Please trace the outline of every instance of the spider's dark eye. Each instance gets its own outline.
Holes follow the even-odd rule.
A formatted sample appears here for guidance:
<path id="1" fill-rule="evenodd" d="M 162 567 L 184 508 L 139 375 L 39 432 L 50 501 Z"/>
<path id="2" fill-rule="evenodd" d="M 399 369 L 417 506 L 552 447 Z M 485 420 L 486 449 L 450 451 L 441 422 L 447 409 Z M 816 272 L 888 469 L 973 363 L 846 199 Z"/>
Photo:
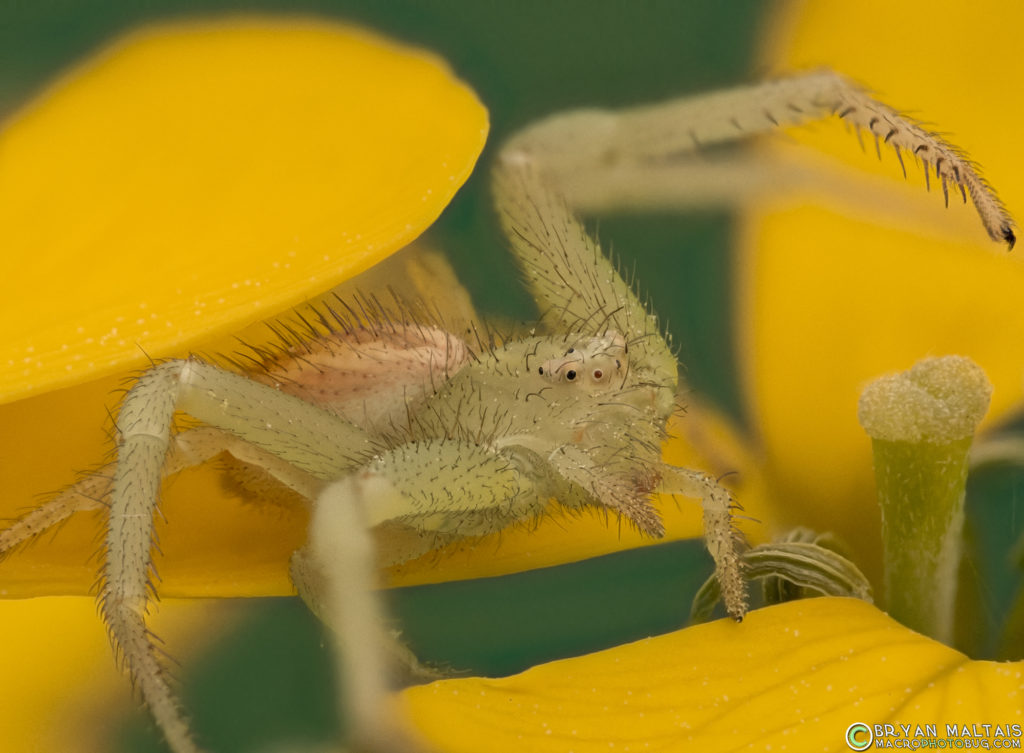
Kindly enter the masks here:
<path id="1" fill-rule="evenodd" d="M 566 374 L 566 376 L 567 380 L 572 381 L 576 378 L 576 374 L 577 375 L 575 370 L 569 370 Z"/>
<path id="2" fill-rule="evenodd" d="M 616 359 L 616 365 L 617 369 L 621 369 L 621 363 L 619 359 Z"/>
<path id="3" fill-rule="evenodd" d="M 538 373 L 541 375 L 545 374 L 544 373 L 544 369 L 542 366 L 538 368 Z"/>
<path id="4" fill-rule="evenodd" d="M 569 348 L 566 352 L 566 354 L 570 354 L 574 352 L 575 349 L 573 348 Z"/>
<path id="5" fill-rule="evenodd" d="M 597 369 L 593 371 L 593 376 L 595 379 L 600 380 L 603 376 L 603 371 L 599 369 Z"/>

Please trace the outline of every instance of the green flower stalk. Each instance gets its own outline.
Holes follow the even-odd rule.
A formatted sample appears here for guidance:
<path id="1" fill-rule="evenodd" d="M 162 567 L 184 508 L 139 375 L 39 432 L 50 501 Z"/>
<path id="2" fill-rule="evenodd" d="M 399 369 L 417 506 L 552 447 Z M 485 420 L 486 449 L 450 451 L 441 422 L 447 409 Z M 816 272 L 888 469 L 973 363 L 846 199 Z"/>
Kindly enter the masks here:
<path id="1" fill-rule="evenodd" d="M 955 596 L 962 537 L 964 496 L 970 447 L 976 427 L 987 410 L 992 388 L 982 370 L 969 359 L 955 355 L 921 360 L 907 372 L 878 378 L 863 390 L 859 405 L 859 421 L 872 440 L 877 489 L 882 512 L 886 605 L 890 614 L 904 625 L 949 644 L 952 639 Z"/>

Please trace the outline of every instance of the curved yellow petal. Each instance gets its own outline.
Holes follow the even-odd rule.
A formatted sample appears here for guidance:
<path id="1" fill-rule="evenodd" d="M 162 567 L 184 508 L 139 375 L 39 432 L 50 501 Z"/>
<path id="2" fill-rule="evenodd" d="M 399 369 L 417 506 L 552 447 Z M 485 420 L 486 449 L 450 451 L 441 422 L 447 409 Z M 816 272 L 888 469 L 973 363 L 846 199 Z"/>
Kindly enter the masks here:
<path id="1" fill-rule="evenodd" d="M 109 749 L 112 727 L 117 723 L 116 712 L 137 707 L 126 679 L 113 659 L 106 629 L 97 615 L 94 600 L 80 597 L 54 597 L 14 601 L 0 600 L 0 618 L 4 639 L 0 647 L 0 674 L 6 681 L 0 685 L 0 724 L 4 731 L 4 749 L 12 751 L 57 751 L 75 753 Z M 192 601 L 186 602 L 165 601 L 152 619 L 153 628 L 181 655 L 184 644 L 194 653 L 217 634 L 218 617 L 223 621 L 224 612 L 209 602 Z"/>
<path id="2" fill-rule="evenodd" d="M 429 742 L 442 751 L 550 752 L 738 750 L 846 751 L 845 734 L 850 724 L 934 724 L 946 739 L 946 724 L 1001 724 L 1003 738 L 1021 740 L 1024 703 L 1024 662 L 1002 664 L 972 661 L 956 651 L 909 631 L 863 601 L 821 597 L 751 612 L 742 624 L 721 620 L 581 657 L 545 664 L 509 678 L 449 680 L 409 689 L 399 697 L 411 720 Z"/>
<path id="3" fill-rule="evenodd" d="M 14 260 L 0 282 L 0 298 L 8 308 L 0 319 L 0 398 L 4 401 L 146 364 L 146 356 L 182 351 L 218 335 L 233 334 L 242 324 L 277 313 L 356 274 L 412 240 L 432 222 L 470 172 L 486 136 L 486 114 L 472 92 L 456 80 L 441 59 L 350 28 L 308 20 L 243 19 L 223 22 L 159 27 L 134 34 L 75 69 L 12 119 L 0 136 L 0 246 Z"/>
<path id="4" fill-rule="evenodd" d="M 765 453 L 772 496 L 786 501 L 783 523 L 800 522 L 842 534 L 869 572 L 878 575 L 879 517 L 874 500 L 869 442 L 856 422 L 856 402 L 860 389 L 869 378 L 904 369 L 927 355 L 962 354 L 976 360 L 995 386 L 990 422 L 1022 399 L 1024 311 L 1019 304 L 1024 275 L 1019 249 L 1009 255 L 987 239 L 971 207 L 962 207 L 958 190 L 951 189 L 951 209 L 943 211 L 942 190 L 924 191 L 924 176 L 910 155 L 904 155 L 909 180 L 902 184 L 899 163 L 883 143 L 880 163 L 868 135 L 863 155 L 855 137 L 835 122 L 792 133 L 805 147 L 794 157 L 840 177 L 849 190 L 785 197 L 746 214 L 738 297 L 743 377 Z M 873 2 L 853 4 L 831 1 L 790 4 L 790 12 L 767 36 L 766 64 L 773 70 L 801 70 L 826 64 L 874 88 L 889 102 L 921 114 L 984 165 L 986 174 L 1012 210 L 1024 211 L 1024 146 L 1012 125 L 1024 105 L 1007 94 L 1002 72 L 1018 70 L 1015 30 L 1024 18 L 1024 6 L 1011 2 L 987 5 L 984 13 L 969 5 Z M 956 52 L 935 41 L 956 29 Z M 877 179 L 862 180 L 865 172 L 882 173 Z M 849 163 L 848 174 L 840 174 L 840 163 Z"/>
<path id="5" fill-rule="evenodd" d="M 331 288 L 411 241 L 435 219 L 470 172 L 486 138 L 487 114 L 472 92 L 437 57 L 348 27 L 305 19 L 239 18 L 225 21 L 159 26 L 133 35 L 76 68 L 13 118 L 0 134 L 0 244 L 9 259 L 0 286 L 0 404 L 0 518 L 14 517 L 101 463 L 109 450 L 107 410 L 115 405 L 124 376 L 158 358 L 217 348 L 225 336 Z M 304 517 L 248 506 L 225 494 L 213 474 L 189 473 L 171 484 L 162 507 L 173 523 L 162 531 L 164 593 L 197 595 L 290 593 L 285 563 L 304 533 Z M 85 592 L 95 578 L 98 524 L 85 514 L 67 524 L 51 547 L 45 541 L 10 558 L 0 568 L 0 596 Z"/>

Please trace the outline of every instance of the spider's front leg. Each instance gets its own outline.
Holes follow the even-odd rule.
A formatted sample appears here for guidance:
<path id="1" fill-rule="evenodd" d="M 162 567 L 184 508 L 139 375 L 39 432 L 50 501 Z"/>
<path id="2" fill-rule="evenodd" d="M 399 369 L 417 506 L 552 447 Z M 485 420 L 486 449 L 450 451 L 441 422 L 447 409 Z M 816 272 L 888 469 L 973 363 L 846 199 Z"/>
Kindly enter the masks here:
<path id="1" fill-rule="evenodd" d="M 865 90 L 835 72 L 823 70 L 789 76 L 756 84 L 617 111 L 581 110 L 553 115 L 522 131 L 507 144 L 504 153 L 528 155 L 542 166 L 549 181 L 576 210 L 590 212 L 621 208 L 686 208 L 709 203 L 734 203 L 767 173 L 750 159 L 715 159 L 713 153 L 691 158 L 704 147 L 740 140 L 779 128 L 807 123 L 835 115 L 861 133 L 865 131 L 872 137 L 880 156 L 882 146 L 893 150 L 906 176 L 905 155 L 921 162 L 927 186 L 933 173 L 948 206 L 950 186 L 972 201 L 990 239 L 1015 244 L 1015 222 L 971 160 L 960 149 L 918 123 L 869 95 Z M 768 173 L 766 189 L 775 189 L 780 176 Z"/>
<path id="2" fill-rule="evenodd" d="M 349 741 L 359 750 L 377 753 L 401 753 L 418 750 L 412 738 L 403 731 L 390 708 L 388 658 L 382 650 L 383 609 L 374 592 L 379 556 L 373 531 L 381 526 L 402 525 L 415 532 L 424 542 L 423 552 L 435 548 L 440 541 L 488 534 L 541 512 L 549 495 L 543 474 L 538 474 L 533 454 L 520 448 L 500 452 L 471 442 L 452 439 L 429 439 L 409 442 L 377 455 L 372 462 L 329 485 L 315 502 L 307 545 L 292 558 L 292 577 L 301 596 L 331 628 L 336 644 L 337 677 L 342 678 L 343 713 L 350 725 Z M 407 552 L 396 559 L 401 561 L 420 552 Z"/>
<path id="3" fill-rule="evenodd" d="M 369 452 L 369 438 L 364 431 L 317 407 L 246 378 L 197 361 L 169 361 L 154 368 L 139 378 L 124 400 L 117 421 L 120 440 L 112 488 L 100 604 L 114 644 L 141 695 L 176 753 L 192 753 L 197 750 L 144 621 L 152 591 L 153 518 L 169 448 L 174 412 L 181 410 L 217 429 L 228 432 L 319 480 L 337 479 L 361 464 Z"/>

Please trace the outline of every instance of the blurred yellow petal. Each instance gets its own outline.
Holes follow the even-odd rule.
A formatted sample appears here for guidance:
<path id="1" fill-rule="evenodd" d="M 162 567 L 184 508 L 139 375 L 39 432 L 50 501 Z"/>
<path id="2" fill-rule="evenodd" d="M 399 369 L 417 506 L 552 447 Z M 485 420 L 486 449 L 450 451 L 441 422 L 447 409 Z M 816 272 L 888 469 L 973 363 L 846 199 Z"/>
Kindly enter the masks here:
<path id="1" fill-rule="evenodd" d="M 5 745 L 11 750 L 67 750 L 68 726 L 65 722 L 70 706 L 75 704 L 86 680 L 94 694 L 109 694 L 123 682 L 110 658 L 109 646 L 91 600 L 76 598 L 53 598 L 18 602 L 0 602 L 0 618 L 4 627 L 4 640 L 0 655 L 0 673 L 17 681 L 4 683 L 0 690 L 0 722 L 3 726 Z M 63 683 L 55 682 L 53 667 L 59 667 Z"/>
<path id="2" fill-rule="evenodd" d="M 792 132 L 802 147 L 797 157 L 827 171 L 850 164 L 850 192 L 786 197 L 746 214 L 738 295 L 743 379 L 764 450 L 771 496 L 786 501 L 782 523 L 800 523 L 842 534 L 870 575 L 879 575 L 879 516 L 874 501 L 869 442 L 856 422 L 856 398 L 867 379 L 908 367 L 927 355 L 962 354 L 979 363 L 995 387 L 989 423 L 1021 401 L 1024 357 L 1018 344 L 1024 339 L 1024 310 L 1019 304 L 1024 275 L 1019 249 L 1010 255 L 987 239 L 971 207 L 964 207 L 954 186 L 949 210 L 943 210 L 941 189 L 925 194 L 923 173 L 908 154 L 906 185 L 893 152 L 883 145 L 881 162 L 875 159 L 873 141 L 865 134 L 866 155 L 837 122 Z M 833 1 L 793 4 L 767 36 L 766 66 L 774 70 L 806 69 L 826 64 L 877 90 L 887 102 L 923 115 L 979 161 L 1011 210 L 1024 211 L 1024 148 L 1012 125 L 1023 105 L 1007 93 L 1002 72 L 1018 70 L 1016 29 L 1024 19 L 1024 6 L 1010 2 L 984 6 L 873 2 L 853 4 Z M 955 28 L 956 51 L 937 43 Z M 866 170 L 880 175 L 864 185 L 861 176 Z"/>
<path id="3" fill-rule="evenodd" d="M 538 666 L 512 677 L 499 679 L 470 678 L 444 681 L 405 690 L 400 697 L 413 723 L 434 746 L 443 751 L 542 752 L 740 750 L 846 750 L 845 730 L 853 723 L 935 724 L 946 738 L 945 724 L 1018 724 L 1015 739 L 1020 740 L 1024 705 L 1024 663 L 978 662 L 901 626 L 870 605 L 851 599 L 822 598 L 785 604 L 752 612 L 742 624 L 722 620 L 581 657 Z"/>
<path id="4" fill-rule="evenodd" d="M 322 292 L 409 243 L 435 219 L 471 170 L 486 138 L 487 114 L 472 92 L 436 57 L 352 28 L 309 20 L 244 18 L 216 23 L 164 26 L 137 33 L 75 69 L 14 117 L 0 134 L 0 244 L 11 258 L 0 286 L 4 303 L 0 387 L 2 517 L 13 517 L 99 463 L 109 450 L 104 419 L 124 375 L 154 359 L 215 347 L 225 336 Z M 303 538 L 304 517 L 246 506 L 224 494 L 213 474 L 189 473 L 172 483 L 163 510 L 175 522 L 162 533 L 164 594 L 288 593 L 287 556 Z M 36 545 L 3 564 L 0 594 L 83 593 L 95 578 L 96 521 L 82 514 L 58 535 L 59 546 Z"/>
<path id="5" fill-rule="evenodd" d="M 4 639 L 0 647 L 0 675 L 7 680 L 0 685 L 0 726 L 3 730 L 4 751 L 59 751 L 63 753 L 93 753 L 109 750 L 111 730 L 118 722 L 115 711 L 133 709 L 136 703 L 128 683 L 112 659 L 109 640 L 92 599 L 77 597 L 55 597 L 16 601 L 0 601 L 0 619 Z M 189 651 L 199 651 L 216 633 L 217 618 L 231 613 L 208 602 L 192 601 L 184 602 L 164 601 L 151 620 L 155 630 L 172 645 L 178 658 L 189 658 Z"/>

